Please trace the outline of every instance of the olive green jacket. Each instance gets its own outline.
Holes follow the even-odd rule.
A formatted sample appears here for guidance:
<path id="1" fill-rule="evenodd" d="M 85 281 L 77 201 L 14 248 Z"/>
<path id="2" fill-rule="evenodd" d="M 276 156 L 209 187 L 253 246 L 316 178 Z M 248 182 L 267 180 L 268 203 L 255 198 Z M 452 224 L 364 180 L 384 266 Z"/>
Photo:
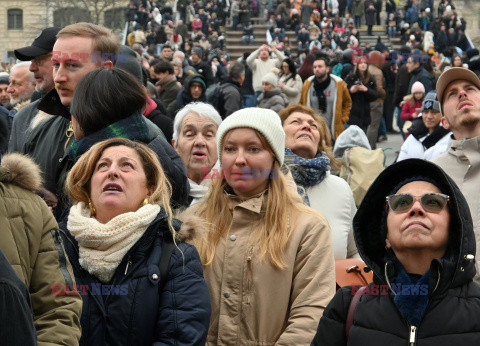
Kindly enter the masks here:
<path id="1" fill-rule="evenodd" d="M 51 211 L 43 200 L 33 192 L 39 189 L 42 183 L 39 169 L 31 159 L 19 154 L 12 154 L 1 157 L 0 176 L 0 247 L 20 278 L 27 286 L 30 292 L 37 335 L 39 345 L 78 345 L 81 333 L 80 320 L 82 300 L 79 294 L 68 295 L 60 291 L 59 287 L 71 286 L 75 284 L 72 269 L 64 251 L 58 232 L 58 226 Z"/>

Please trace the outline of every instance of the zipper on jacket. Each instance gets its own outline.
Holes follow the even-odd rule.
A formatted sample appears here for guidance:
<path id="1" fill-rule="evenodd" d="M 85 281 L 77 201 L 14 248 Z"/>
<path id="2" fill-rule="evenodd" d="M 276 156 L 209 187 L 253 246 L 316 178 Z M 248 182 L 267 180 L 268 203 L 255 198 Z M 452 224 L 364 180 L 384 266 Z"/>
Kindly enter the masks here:
<path id="1" fill-rule="evenodd" d="M 124 275 L 127 275 L 128 269 L 130 265 L 132 265 L 131 257 L 129 255 L 127 262 L 125 270 Z"/>
<path id="2" fill-rule="evenodd" d="M 417 327 L 415 326 L 410 326 L 409 342 L 409 346 L 413 346 L 417 343 L 415 341 L 416 339 L 416 335 Z"/>
<path id="3" fill-rule="evenodd" d="M 253 280 L 252 260 L 253 252 L 253 245 L 249 250 L 247 257 L 247 289 L 248 293 L 250 291 L 250 287 Z"/>
<path id="4" fill-rule="evenodd" d="M 67 259 L 64 251 L 62 245 L 62 243 L 59 232 L 56 229 L 52 229 L 51 232 L 53 239 L 55 245 L 57 249 L 59 258 L 59 262 L 60 270 L 64 277 L 66 283 L 69 289 L 73 289 L 73 280 L 70 274 L 67 269 Z"/>

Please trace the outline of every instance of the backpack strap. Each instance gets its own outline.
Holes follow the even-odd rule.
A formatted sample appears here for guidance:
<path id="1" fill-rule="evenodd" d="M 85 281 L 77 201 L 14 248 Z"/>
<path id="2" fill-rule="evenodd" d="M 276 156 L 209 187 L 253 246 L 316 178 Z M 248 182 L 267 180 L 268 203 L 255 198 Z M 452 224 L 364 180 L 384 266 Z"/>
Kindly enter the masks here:
<path id="1" fill-rule="evenodd" d="M 162 249 L 161 256 L 159 264 L 160 276 L 160 281 L 158 284 L 158 288 L 160 292 L 162 291 L 166 283 L 168 274 L 168 267 L 170 260 L 172 254 L 175 247 L 175 245 L 172 240 L 168 239 L 164 239 L 163 243 L 162 244 Z"/>
<path id="2" fill-rule="evenodd" d="M 349 306 L 346 323 L 345 327 L 346 339 L 348 342 L 350 328 L 353 324 L 353 320 L 357 306 L 362 295 L 364 295 L 366 290 L 367 286 L 362 286 L 355 294 L 352 299 Z"/>

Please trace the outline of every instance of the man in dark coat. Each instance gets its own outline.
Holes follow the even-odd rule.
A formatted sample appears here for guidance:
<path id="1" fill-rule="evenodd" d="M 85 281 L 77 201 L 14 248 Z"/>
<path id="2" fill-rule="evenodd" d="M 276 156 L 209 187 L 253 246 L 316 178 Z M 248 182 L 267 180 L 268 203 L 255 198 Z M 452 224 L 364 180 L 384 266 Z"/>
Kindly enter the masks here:
<path id="1" fill-rule="evenodd" d="M 182 108 L 189 103 L 194 102 L 206 102 L 206 88 L 207 90 L 206 84 L 202 76 L 198 74 L 189 75 L 185 80 L 183 89 L 177 96 L 176 102 L 169 105 L 167 110 L 168 114 L 173 116 Z"/>
<path id="2" fill-rule="evenodd" d="M 365 12 L 366 25 L 368 26 L 368 35 L 371 36 L 372 36 L 372 28 L 375 23 L 375 21 L 376 11 L 373 3 L 369 3 L 368 7 Z"/>
<path id="3" fill-rule="evenodd" d="M 203 61 L 203 57 L 204 53 L 202 48 L 197 46 L 193 48 L 191 54 L 192 66 L 196 69 L 197 73 L 203 76 L 203 79 L 206 85 L 206 87 L 210 86 L 213 82 L 213 75 L 211 67 L 207 63 Z"/>
<path id="4" fill-rule="evenodd" d="M 183 89 L 177 82 L 174 72 L 173 65 L 169 62 L 162 61 L 153 66 L 154 72 L 158 79 L 156 86 L 159 96 L 159 100 L 168 108 L 169 105 L 177 99 L 178 93 Z"/>
<path id="5" fill-rule="evenodd" d="M 434 89 L 435 83 L 434 78 L 423 66 L 421 59 L 423 58 L 418 55 L 413 55 L 407 59 L 407 67 L 408 71 L 412 76 L 410 80 L 408 90 L 408 94 L 411 94 L 411 89 L 413 84 L 418 81 L 422 83 L 425 88 L 425 94 Z"/>
<path id="6" fill-rule="evenodd" d="M 240 90 L 242 84 L 245 79 L 245 69 L 244 65 L 240 62 L 232 62 L 229 67 L 229 72 L 228 76 L 225 81 L 221 86 L 221 94 L 222 92 L 220 109 L 217 110 L 223 119 L 241 108 L 242 102 L 242 96 Z"/>

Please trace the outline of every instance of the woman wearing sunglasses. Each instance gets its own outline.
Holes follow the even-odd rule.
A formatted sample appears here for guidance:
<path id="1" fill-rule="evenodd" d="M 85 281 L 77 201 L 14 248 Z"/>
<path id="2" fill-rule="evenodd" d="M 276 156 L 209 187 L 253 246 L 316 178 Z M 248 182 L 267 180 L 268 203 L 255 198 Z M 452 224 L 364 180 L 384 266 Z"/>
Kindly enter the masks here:
<path id="1" fill-rule="evenodd" d="M 345 287 L 339 290 L 325 310 L 312 345 L 417 345 L 475 345 L 480 339 L 480 287 L 472 281 L 475 274 L 475 241 L 470 212 L 465 199 L 454 182 L 437 166 L 430 162 L 418 159 L 408 159 L 395 164 L 384 170 L 371 186 L 362 202 L 354 219 L 354 233 L 359 253 L 364 261 L 374 272 L 374 282 L 364 290 L 357 287 Z M 357 303 L 350 304 L 355 298 L 359 298 Z"/>

